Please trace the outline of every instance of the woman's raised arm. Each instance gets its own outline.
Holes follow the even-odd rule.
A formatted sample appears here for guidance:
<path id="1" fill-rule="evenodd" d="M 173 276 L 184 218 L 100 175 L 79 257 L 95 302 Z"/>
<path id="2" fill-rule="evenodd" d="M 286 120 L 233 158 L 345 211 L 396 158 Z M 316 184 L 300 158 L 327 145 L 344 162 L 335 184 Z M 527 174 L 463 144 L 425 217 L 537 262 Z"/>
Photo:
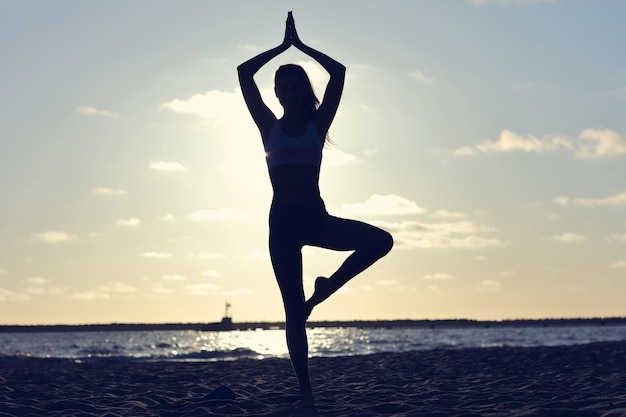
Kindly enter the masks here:
<path id="1" fill-rule="evenodd" d="M 260 131 L 264 140 L 276 119 L 276 117 L 263 101 L 257 85 L 254 79 L 254 75 L 267 63 L 276 56 L 285 51 L 291 46 L 291 28 L 293 21 L 290 11 L 286 23 L 285 34 L 283 42 L 278 46 L 262 53 L 241 64 L 237 68 L 239 81 L 244 99 L 253 119 Z"/>
<path id="2" fill-rule="evenodd" d="M 288 25 L 287 29 L 290 33 L 291 42 L 295 47 L 315 60 L 329 73 L 330 77 L 324 96 L 315 116 L 316 122 L 321 134 L 325 135 L 329 128 L 336 114 L 342 94 L 344 84 L 346 67 L 337 61 L 331 58 L 325 54 L 306 45 L 300 40 L 295 27 L 295 22 L 292 21 L 292 25 Z"/>

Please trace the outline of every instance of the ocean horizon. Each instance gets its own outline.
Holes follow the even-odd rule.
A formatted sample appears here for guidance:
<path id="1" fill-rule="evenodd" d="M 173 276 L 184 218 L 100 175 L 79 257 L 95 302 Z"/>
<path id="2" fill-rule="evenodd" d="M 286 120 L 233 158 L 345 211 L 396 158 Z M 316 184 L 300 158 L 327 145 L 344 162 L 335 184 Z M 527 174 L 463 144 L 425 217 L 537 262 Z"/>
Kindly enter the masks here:
<path id="1" fill-rule="evenodd" d="M 235 323 L 231 329 L 211 329 L 209 324 L 122 324 L 67 326 L 0 326 L 0 362 L 20 362 L 26 360 L 68 360 L 76 362 L 97 361 L 193 361 L 199 362 L 246 359 L 288 358 L 284 329 L 280 323 Z M 378 353 L 396 353 L 442 349 L 566 346 L 600 342 L 626 341 L 626 318 L 597 318 L 593 319 L 561 319 L 486 321 L 462 320 L 413 320 L 326 322 L 310 322 L 308 331 L 310 357 L 328 357 L 366 355 Z"/>

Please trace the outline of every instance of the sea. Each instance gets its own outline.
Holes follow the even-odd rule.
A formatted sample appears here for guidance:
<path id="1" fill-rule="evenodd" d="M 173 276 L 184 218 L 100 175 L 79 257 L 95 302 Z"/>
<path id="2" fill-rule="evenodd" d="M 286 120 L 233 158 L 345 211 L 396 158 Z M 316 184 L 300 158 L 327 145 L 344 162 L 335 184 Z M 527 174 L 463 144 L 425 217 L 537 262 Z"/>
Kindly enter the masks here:
<path id="1" fill-rule="evenodd" d="M 0 363 L 30 360 L 68 360 L 76 362 L 103 361 L 217 361 L 244 359 L 284 358 L 288 356 L 284 329 L 260 329 L 217 331 L 187 330 L 150 330 L 74 331 L 52 332 L 48 331 L 0 332 Z M 400 352 L 451 349 L 503 347 L 527 347 L 573 345 L 611 341 L 626 341 L 626 324 L 601 324 L 596 324 L 556 325 L 458 326 L 440 326 L 406 327 L 402 326 L 370 327 L 318 327 L 308 329 L 309 353 L 311 357 L 329 357 L 363 355 L 386 352 Z"/>

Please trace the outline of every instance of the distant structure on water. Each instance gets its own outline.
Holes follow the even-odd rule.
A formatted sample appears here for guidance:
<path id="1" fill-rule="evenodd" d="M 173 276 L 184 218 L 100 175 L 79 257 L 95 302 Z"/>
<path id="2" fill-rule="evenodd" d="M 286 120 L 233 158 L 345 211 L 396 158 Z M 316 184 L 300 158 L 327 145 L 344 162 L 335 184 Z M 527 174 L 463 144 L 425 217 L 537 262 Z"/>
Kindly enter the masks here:
<path id="1" fill-rule="evenodd" d="M 225 311 L 223 316 L 221 322 L 215 323 L 210 323 L 206 325 L 204 330 L 217 331 L 222 331 L 233 330 L 236 328 L 233 324 L 232 317 L 229 313 L 229 309 L 231 308 L 231 304 L 227 302 L 225 304 Z"/>

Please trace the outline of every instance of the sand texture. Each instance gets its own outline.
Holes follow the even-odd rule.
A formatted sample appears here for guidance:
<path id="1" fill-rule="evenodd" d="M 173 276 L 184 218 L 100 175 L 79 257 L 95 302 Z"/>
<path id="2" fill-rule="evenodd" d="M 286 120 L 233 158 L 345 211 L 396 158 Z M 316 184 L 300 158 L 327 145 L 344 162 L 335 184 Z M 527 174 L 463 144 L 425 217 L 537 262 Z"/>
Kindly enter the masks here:
<path id="1" fill-rule="evenodd" d="M 532 416 L 610 417 L 626 416 L 626 342 L 608 342 L 568 347 L 452 349 L 405 353 L 387 353 L 364 356 L 311 359 L 310 367 L 316 396 L 313 402 L 299 401 L 296 383 L 288 359 L 240 360 L 229 362 L 170 362 L 104 361 L 76 363 L 70 361 L 28 360 L 0 363 L 0 416 L 202 416 L 206 415 L 285 416 Z"/>

